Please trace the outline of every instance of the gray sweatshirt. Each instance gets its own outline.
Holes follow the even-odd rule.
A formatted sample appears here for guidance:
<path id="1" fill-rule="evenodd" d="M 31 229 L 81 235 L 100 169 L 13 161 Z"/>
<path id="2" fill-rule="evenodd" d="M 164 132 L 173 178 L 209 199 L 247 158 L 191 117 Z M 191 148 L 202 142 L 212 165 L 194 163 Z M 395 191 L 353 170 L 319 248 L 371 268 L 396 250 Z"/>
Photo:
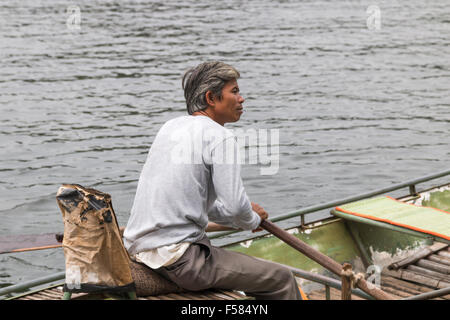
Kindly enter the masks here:
<path id="1" fill-rule="evenodd" d="M 209 221 L 239 229 L 250 230 L 256 229 L 261 221 L 260 217 L 252 209 L 251 204 L 245 191 L 240 174 L 240 165 L 239 148 L 233 133 L 206 116 L 181 116 L 165 123 L 159 131 L 152 145 L 140 176 L 131 214 L 124 233 L 124 244 L 129 253 L 133 254 L 180 242 L 194 242 L 201 239 L 205 234 L 205 229 Z"/>

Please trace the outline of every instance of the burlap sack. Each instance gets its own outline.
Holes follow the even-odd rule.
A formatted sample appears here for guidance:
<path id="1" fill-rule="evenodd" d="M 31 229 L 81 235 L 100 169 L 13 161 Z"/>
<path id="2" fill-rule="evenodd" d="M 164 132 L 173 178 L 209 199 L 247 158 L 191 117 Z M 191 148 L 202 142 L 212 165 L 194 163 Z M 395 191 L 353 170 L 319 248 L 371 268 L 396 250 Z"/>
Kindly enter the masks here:
<path id="1" fill-rule="evenodd" d="M 62 213 L 64 224 L 64 235 L 62 244 L 64 252 L 66 268 L 66 275 L 64 291 L 69 292 L 100 292 L 104 291 L 115 292 L 128 292 L 135 291 L 135 287 L 131 273 L 129 256 L 123 244 L 116 218 L 111 202 L 110 195 L 94 189 L 86 188 L 76 184 L 64 184 L 59 188 L 56 198 Z"/>

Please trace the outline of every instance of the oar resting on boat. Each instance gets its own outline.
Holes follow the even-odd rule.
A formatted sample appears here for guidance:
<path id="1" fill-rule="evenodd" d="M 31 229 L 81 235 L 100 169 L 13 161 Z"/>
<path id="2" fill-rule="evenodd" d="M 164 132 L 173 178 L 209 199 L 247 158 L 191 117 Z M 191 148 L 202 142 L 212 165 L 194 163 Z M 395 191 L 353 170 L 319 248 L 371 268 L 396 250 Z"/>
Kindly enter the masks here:
<path id="1" fill-rule="evenodd" d="M 264 229 L 277 237 L 292 247 L 329 270 L 337 275 L 341 277 L 344 270 L 342 265 L 308 245 L 286 231 L 280 228 L 273 223 L 267 220 L 263 220 L 260 225 Z M 385 292 L 373 285 L 367 283 L 364 278 L 355 278 L 355 285 L 363 291 L 368 294 L 379 300 L 394 300 L 394 298 Z"/>

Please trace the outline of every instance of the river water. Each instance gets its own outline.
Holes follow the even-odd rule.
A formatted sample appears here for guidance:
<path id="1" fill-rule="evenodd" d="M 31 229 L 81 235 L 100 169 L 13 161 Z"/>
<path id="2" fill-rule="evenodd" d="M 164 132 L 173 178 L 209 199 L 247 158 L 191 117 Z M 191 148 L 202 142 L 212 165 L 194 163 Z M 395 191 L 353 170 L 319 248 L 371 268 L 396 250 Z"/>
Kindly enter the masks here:
<path id="1" fill-rule="evenodd" d="M 220 60 L 233 65 L 241 72 L 240 87 L 245 99 L 245 112 L 238 123 L 226 125 L 230 129 L 277 131 L 280 136 L 270 144 L 277 146 L 279 165 L 271 175 L 261 175 L 262 163 L 243 163 L 242 177 L 250 199 L 260 204 L 273 216 L 308 206 L 365 192 L 446 169 L 450 163 L 450 10 L 447 1 L 239 1 L 131 1 L 63 1 L 7 0 L 0 3 L 0 121 L 0 236 L 60 232 L 63 228 L 61 216 L 54 197 L 61 183 L 77 183 L 111 193 L 119 224 L 126 225 L 140 171 L 157 130 L 167 120 L 186 113 L 180 78 L 188 68 L 207 60 Z M 64 259 L 61 249 L 0 255 L 0 287 L 64 270 Z M 311 219 L 321 218 L 325 213 L 316 213 Z"/>

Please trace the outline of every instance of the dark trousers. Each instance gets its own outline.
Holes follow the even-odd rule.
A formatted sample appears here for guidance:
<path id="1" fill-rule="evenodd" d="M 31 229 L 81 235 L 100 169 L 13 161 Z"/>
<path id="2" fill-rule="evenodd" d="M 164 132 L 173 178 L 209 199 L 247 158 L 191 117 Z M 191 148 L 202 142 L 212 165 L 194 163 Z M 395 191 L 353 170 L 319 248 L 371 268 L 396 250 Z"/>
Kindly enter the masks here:
<path id="1" fill-rule="evenodd" d="M 302 300 L 297 284 L 293 275 L 288 269 L 270 262 L 266 262 L 244 254 L 227 250 L 219 247 L 212 246 L 208 238 L 206 237 L 201 240 L 190 245 L 184 254 L 173 264 L 169 266 L 156 269 L 155 271 L 184 289 L 195 291 L 203 290 L 213 288 L 242 291 L 256 299 L 291 300 Z"/>

